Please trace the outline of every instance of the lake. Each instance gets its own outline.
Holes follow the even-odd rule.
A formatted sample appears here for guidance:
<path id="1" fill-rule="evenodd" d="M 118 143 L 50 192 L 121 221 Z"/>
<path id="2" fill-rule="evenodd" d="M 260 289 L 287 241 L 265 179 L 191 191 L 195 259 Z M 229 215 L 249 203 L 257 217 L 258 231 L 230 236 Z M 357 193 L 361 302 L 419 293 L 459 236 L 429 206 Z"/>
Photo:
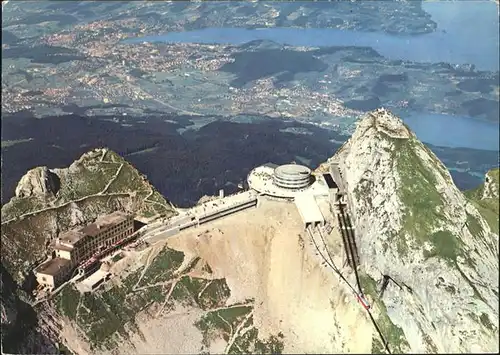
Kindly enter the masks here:
<path id="1" fill-rule="evenodd" d="M 461 116 L 429 113 L 411 113 L 401 115 L 405 123 L 414 131 L 418 138 L 424 142 L 439 146 L 455 148 L 463 147 L 468 148 L 497 151 L 500 143 L 498 123 L 494 123 Z"/>
<path id="2" fill-rule="evenodd" d="M 278 43 L 299 46 L 323 47 L 328 46 L 359 46 L 372 47 L 382 55 L 390 59 L 432 63 L 443 62 L 454 64 L 474 64 L 478 70 L 499 71 L 499 50 L 498 7 L 493 1 L 463 1 L 449 2 L 424 2 L 422 6 L 438 25 L 436 32 L 416 36 L 404 35 L 396 35 L 379 32 L 368 32 L 323 28 L 270 28 L 254 29 L 232 28 L 209 28 L 193 31 L 172 33 L 161 35 L 125 39 L 126 43 L 158 42 L 175 43 L 206 43 L 239 45 L 254 40 L 270 40 Z M 403 119 L 422 141 L 440 146 L 455 147 L 463 147 L 497 151 L 499 146 L 498 124 L 467 117 L 413 112 L 409 114 L 402 114 Z"/>
<path id="3" fill-rule="evenodd" d="M 312 46 L 316 47 L 335 46 L 360 46 L 371 47 L 387 58 L 431 63 L 444 62 L 454 64 L 473 64 L 480 70 L 499 71 L 499 38 L 497 5 L 491 1 L 458 1 L 454 2 L 423 2 L 423 9 L 432 15 L 432 19 L 439 25 L 436 32 L 414 36 L 389 34 L 381 32 L 365 32 L 326 28 L 267 28 L 255 29 L 233 28 L 207 28 L 193 31 L 175 32 L 164 35 L 149 36 L 125 39 L 124 43 L 158 42 L 175 43 L 206 43 L 239 45 L 254 40 L 268 40 L 293 46 Z"/>

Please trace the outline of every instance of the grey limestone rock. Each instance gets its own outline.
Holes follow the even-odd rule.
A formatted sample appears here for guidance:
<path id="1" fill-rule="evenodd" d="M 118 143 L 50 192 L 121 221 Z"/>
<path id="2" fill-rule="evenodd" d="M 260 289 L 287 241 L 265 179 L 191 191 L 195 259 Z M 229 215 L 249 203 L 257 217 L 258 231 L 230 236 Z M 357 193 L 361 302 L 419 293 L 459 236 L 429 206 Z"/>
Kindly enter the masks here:
<path id="1" fill-rule="evenodd" d="M 499 237 L 475 205 L 455 185 L 448 171 L 435 155 L 404 125 L 403 121 L 384 109 L 377 109 L 361 119 L 354 134 L 332 159 L 339 162 L 351 203 L 362 270 L 372 282 L 380 282 L 385 275 L 409 287 L 398 287 L 391 282 L 380 300 L 384 305 L 381 310 L 403 334 L 399 350 L 413 352 L 499 352 L 499 293 Z M 498 196 L 498 187 L 491 184 L 492 178 L 487 178 L 485 193 L 489 196 Z"/>
<path id="2" fill-rule="evenodd" d="M 16 197 L 21 198 L 35 196 L 43 197 L 49 195 L 55 196 L 59 190 L 60 184 L 59 176 L 45 167 L 36 167 L 36 168 L 29 170 L 21 179 L 16 188 L 15 193 Z"/>

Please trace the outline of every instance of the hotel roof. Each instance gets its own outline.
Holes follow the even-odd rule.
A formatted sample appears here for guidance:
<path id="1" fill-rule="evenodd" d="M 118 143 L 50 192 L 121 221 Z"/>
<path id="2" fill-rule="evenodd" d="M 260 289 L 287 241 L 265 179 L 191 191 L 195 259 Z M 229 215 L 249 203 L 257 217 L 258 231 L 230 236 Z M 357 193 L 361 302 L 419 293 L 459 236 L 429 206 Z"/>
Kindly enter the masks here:
<path id="1" fill-rule="evenodd" d="M 63 233 L 59 236 L 61 243 L 64 243 L 72 245 L 76 244 L 77 242 L 85 236 L 80 230 L 76 229 L 72 230 L 70 230 Z"/>
<path id="2" fill-rule="evenodd" d="M 70 260 L 61 258 L 53 258 L 37 267 L 35 270 L 36 273 L 39 273 L 53 276 L 59 273 L 59 271 L 70 263 Z"/>
<path id="3" fill-rule="evenodd" d="M 101 232 L 127 220 L 127 214 L 119 211 L 115 211 L 115 212 L 98 218 L 95 222 L 84 227 L 79 230 L 86 235 L 91 236 L 95 236 Z"/>
<path id="4" fill-rule="evenodd" d="M 95 236 L 101 232 L 110 228 L 118 224 L 124 222 L 128 218 L 127 214 L 120 211 L 116 211 L 112 213 L 104 216 L 99 217 L 95 222 L 83 227 L 65 232 L 60 235 L 60 241 L 61 243 L 73 245 L 86 236 Z"/>

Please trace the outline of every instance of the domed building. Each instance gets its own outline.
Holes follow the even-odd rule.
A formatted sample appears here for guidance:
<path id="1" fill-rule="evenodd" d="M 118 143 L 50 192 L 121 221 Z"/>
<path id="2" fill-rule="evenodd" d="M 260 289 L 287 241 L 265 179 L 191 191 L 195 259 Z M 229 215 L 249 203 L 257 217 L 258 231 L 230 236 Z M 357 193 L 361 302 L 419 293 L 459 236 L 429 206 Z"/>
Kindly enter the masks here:
<path id="1" fill-rule="evenodd" d="M 311 169 L 305 166 L 296 164 L 287 164 L 279 166 L 275 164 L 269 163 L 253 169 L 248 176 L 247 180 L 249 188 L 259 192 L 260 194 L 278 198 L 293 199 L 297 193 L 311 188 L 315 179 L 314 178 Z"/>
<path id="2" fill-rule="evenodd" d="M 307 167 L 302 165 L 292 164 L 287 164 L 279 166 L 274 170 L 273 179 L 274 184 L 282 188 L 289 189 L 301 189 L 306 187 L 310 185 L 312 180 L 311 174 L 311 170 Z"/>

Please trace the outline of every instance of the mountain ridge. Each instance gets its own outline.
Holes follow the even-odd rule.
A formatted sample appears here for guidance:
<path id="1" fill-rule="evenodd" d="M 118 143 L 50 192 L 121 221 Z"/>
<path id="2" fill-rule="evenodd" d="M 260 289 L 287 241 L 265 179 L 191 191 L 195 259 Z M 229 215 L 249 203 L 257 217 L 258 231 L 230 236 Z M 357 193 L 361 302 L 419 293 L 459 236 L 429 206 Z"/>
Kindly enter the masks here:
<path id="1" fill-rule="evenodd" d="M 387 275 L 410 288 L 388 288 L 384 298 L 389 317 L 403 332 L 412 352 L 429 352 L 494 351 L 498 350 L 498 327 L 490 325 L 498 323 L 498 236 L 470 201 L 455 186 L 450 174 L 436 156 L 416 138 L 400 119 L 384 109 L 380 109 L 366 115 L 359 123 L 354 135 L 334 156 L 344 173 L 348 192 L 352 199 L 352 212 L 355 217 L 361 263 L 372 283 Z M 445 325 L 452 321 L 459 330 L 455 331 Z M 436 286 L 442 278 L 446 283 L 441 290 Z M 448 292 L 452 292 L 455 300 L 451 306 Z M 473 320 L 467 323 L 465 313 Z M 474 304 L 476 308 L 466 306 L 470 303 Z M 445 336 L 435 336 L 436 332 Z M 407 304 L 411 299 L 414 305 Z"/>
<path id="2" fill-rule="evenodd" d="M 17 255 L 26 262 L 31 260 L 31 265 L 43 259 L 44 254 L 38 247 L 47 245 L 59 232 L 91 222 L 100 214 L 109 213 L 117 209 L 136 213 L 146 219 L 161 214 L 168 216 L 175 212 L 174 207 L 160 195 L 154 187 L 136 169 L 117 154 L 107 149 L 95 149 L 84 154 L 66 169 L 49 169 L 39 166 L 27 172 L 21 179 L 15 191 L 18 195 L 2 206 L 2 261 L 11 272 L 14 278 L 22 283 L 23 276 L 17 274 L 26 272 L 23 268 L 10 254 Z M 15 236 L 26 235 L 26 231 L 30 231 L 30 237 L 35 239 L 36 243 Z M 10 258 L 4 257 L 7 252 Z M 48 180 L 49 173 L 52 178 Z"/>
<path id="3" fill-rule="evenodd" d="M 372 306 L 372 312 L 392 352 L 453 352 L 498 350 L 498 168 L 486 173 L 485 183 L 473 190 L 462 193 L 454 184 L 450 174 L 435 154 L 418 140 L 415 135 L 402 121 L 387 110 L 379 109 L 369 113 L 360 120 L 354 134 L 317 172 L 334 160 L 339 163 L 345 181 L 360 259 L 359 272 L 363 291 Z M 2 237 L 2 284 L 10 285 L 8 275 L 12 273 L 18 288 L 22 286 L 29 288 L 29 271 L 36 258 L 43 255 L 42 233 L 32 229 L 37 222 L 40 230 L 51 230 L 51 236 L 74 225 L 92 220 L 98 213 L 107 213 L 116 208 L 138 213 L 145 218 L 153 218 L 153 214 L 168 216 L 174 214 L 176 209 L 153 188 L 134 168 L 115 153 L 106 149 L 98 149 L 85 154 L 67 169 L 36 168 L 26 174 L 17 186 L 18 196 L 2 207 L 2 219 L 8 218 L 2 231 L 8 237 L 6 243 Z M 211 333 L 226 334 L 219 328 L 212 329 L 218 311 L 204 308 L 205 301 L 222 308 L 232 296 L 234 281 L 226 283 L 220 270 L 213 270 L 200 254 L 180 253 L 170 245 L 147 256 L 146 267 L 131 272 L 131 276 L 90 298 L 80 297 L 77 305 L 115 310 L 98 318 L 87 316 L 83 322 L 71 318 L 79 308 L 75 303 L 75 290 L 68 286 L 48 306 L 65 325 L 66 330 L 89 329 L 107 324 L 105 334 L 89 333 L 87 337 L 116 346 L 117 336 L 121 343 L 133 348 L 138 342 L 131 340 L 139 329 L 134 321 L 143 311 L 144 302 L 152 302 L 154 311 L 156 302 L 167 302 L 168 296 L 155 288 L 138 296 L 134 291 L 146 274 L 149 281 L 161 278 L 162 282 L 174 283 L 169 292 L 173 294 L 174 305 L 193 308 L 201 317 L 197 327 L 203 333 L 204 351 L 220 352 L 207 341 Z M 242 340 L 234 334 L 225 349 L 229 351 L 235 342 L 239 347 L 251 342 L 251 348 L 268 352 L 283 351 L 283 335 L 257 340 L 258 326 L 263 320 L 251 316 L 257 301 L 249 300 L 247 304 L 239 305 L 242 313 L 231 321 L 231 329 L 241 320 L 254 330 Z M 22 291 L 10 288 L 8 294 L 2 293 L 1 307 L 10 314 L 7 324 L 15 331 L 19 311 L 18 306 Z M 357 349 L 346 334 L 339 330 L 340 340 L 331 340 L 335 349 Z M 81 204 L 90 196 L 105 197 L 117 201 L 93 208 L 94 199 L 89 205 Z M 217 292 L 202 303 L 197 297 L 210 282 L 217 286 Z M 85 339 L 71 342 L 70 348 L 86 353 L 94 351 Z M 30 349 L 32 353 L 43 329 L 32 323 Z M 384 345 L 375 334 L 371 340 L 371 352 L 383 352 Z M 26 231 L 37 232 L 37 243 L 26 238 Z M 260 242 L 264 250 L 269 250 L 273 237 Z M 391 280 L 382 295 L 381 285 L 387 276 Z M 211 240 L 208 230 L 196 238 Z M 54 173 L 61 183 L 45 180 Z M 38 252 L 27 251 L 28 244 L 35 244 Z M 204 252 L 217 254 L 208 243 Z M 194 303 L 185 298 L 186 292 L 193 295 Z M 13 251 L 16 245 L 26 250 L 22 253 Z M 325 344 L 316 344 L 316 349 L 328 349 Z M 347 278 L 354 278 L 352 271 L 346 270 Z M 146 317 L 146 322 L 153 322 L 154 317 Z M 146 201 L 149 196 L 156 196 L 151 202 Z M 163 206 L 158 211 L 153 207 L 159 204 Z M 120 194 L 115 198 L 105 194 Z M 268 329 L 262 334 L 274 334 Z M 192 253 L 200 253 L 199 246 Z M 177 282 L 180 288 L 173 292 Z"/>

